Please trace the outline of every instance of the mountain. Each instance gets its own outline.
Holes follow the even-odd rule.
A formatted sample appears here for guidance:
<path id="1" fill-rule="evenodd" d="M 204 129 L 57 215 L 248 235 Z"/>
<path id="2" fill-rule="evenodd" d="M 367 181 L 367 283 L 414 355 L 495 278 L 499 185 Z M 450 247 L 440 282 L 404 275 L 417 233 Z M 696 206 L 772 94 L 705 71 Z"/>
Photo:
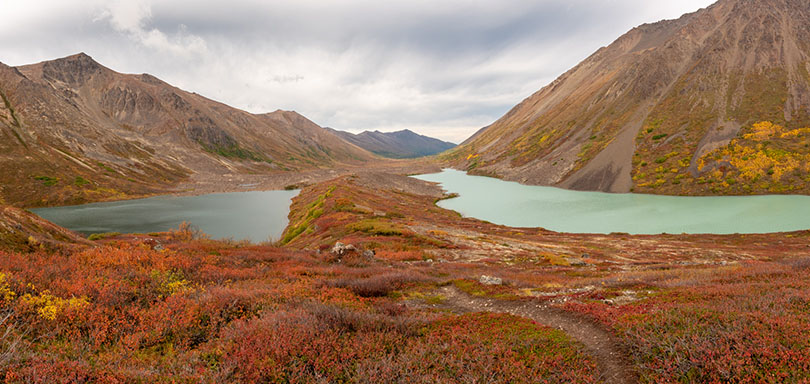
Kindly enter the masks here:
<path id="1" fill-rule="evenodd" d="M 415 158 L 433 155 L 443 152 L 456 146 L 456 144 L 451 143 L 415 133 L 409 130 L 404 130 L 393 132 L 366 131 L 359 134 L 353 134 L 348 132 L 336 130 L 331 131 L 336 134 L 348 142 L 376 154 L 384 157 L 400 159 L 407 158 Z"/>
<path id="2" fill-rule="evenodd" d="M 810 142 L 810 4 L 807 0 L 721 0 L 713 5 L 680 18 L 637 27 L 583 61 L 442 158 L 452 165 L 476 173 L 532 184 L 552 185 L 572 189 L 683 195 L 790 193 L 810 194 Z"/>
<path id="3" fill-rule="evenodd" d="M 365 161 L 375 156 L 346 142 L 295 112 L 279 111 L 266 114 L 252 114 L 174 87 L 148 74 L 136 75 L 117 73 L 101 65 L 84 53 L 68 57 L 15 68 L 0 64 L 0 170 L 0 203 L 28 206 L 73 203 L 166 191 L 195 174 L 215 176 L 230 173 L 261 173 L 291 171 Z"/>

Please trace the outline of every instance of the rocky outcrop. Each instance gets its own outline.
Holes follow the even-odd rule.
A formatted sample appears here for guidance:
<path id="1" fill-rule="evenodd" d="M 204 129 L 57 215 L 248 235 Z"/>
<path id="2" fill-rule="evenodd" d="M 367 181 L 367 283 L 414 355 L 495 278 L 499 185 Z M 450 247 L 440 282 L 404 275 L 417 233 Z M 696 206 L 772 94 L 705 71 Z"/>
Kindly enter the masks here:
<path id="1" fill-rule="evenodd" d="M 501 278 L 492 276 L 482 275 L 479 279 L 479 283 L 486 285 L 501 285 L 503 284 L 503 280 Z"/>
<path id="2" fill-rule="evenodd" d="M 339 257 L 345 256 L 357 250 L 355 246 L 351 244 L 344 244 L 338 241 L 331 250 L 332 254 Z"/>

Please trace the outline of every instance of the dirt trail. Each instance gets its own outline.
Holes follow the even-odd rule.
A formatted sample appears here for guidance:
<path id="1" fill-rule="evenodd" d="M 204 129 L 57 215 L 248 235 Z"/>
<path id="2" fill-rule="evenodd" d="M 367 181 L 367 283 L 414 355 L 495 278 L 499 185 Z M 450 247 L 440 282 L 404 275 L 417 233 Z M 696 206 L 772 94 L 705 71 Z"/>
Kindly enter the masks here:
<path id="1" fill-rule="evenodd" d="M 462 311 L 507 313 L 522 317 L 529 318 L 541 324 L 559 329 L 584 345 L 586 350 L 595 360 L 602 374 L 600 378 L 606 383 L 635 383 L 639 381 L 627 361 L 626 355 L 612 335 L 596 325 L 585 320 L 578 316 L 540 304 L 525 302 L 516 302 L 484 298 L 475 298 L 460 292 L 455 288 L 450 286 L 442 288 L 441 294 L 446 298 L 446 304 L 453 309 Z"/>

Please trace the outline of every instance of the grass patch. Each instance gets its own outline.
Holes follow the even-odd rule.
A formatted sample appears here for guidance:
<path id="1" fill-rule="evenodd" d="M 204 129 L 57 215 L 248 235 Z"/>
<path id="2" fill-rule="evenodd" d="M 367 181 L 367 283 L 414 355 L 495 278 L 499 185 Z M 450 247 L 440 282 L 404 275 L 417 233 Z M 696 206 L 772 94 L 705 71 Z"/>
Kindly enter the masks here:
<path id="1" fill-rule="evenodd" d="M 477 281 L 469 280 L 463 279 L 465 280 L 456 280 L 452 281 L 452 284 L 461 291 L 471 296 L 491 298 L 502 300 L 516 300 L 521 298 L 508 286 L 504 285 L 486 285 L 482 284 Z"/>
<path id="2" fill-rule="evenodd" d="M 336 187 L 332 185 L 324 194 L 319 195 L 317 199 L 305 207 L 306 213 L 300 221 L 296 225 L 288 227 L 287 231 L 281 240 L 281 244 L 283 245 L 288 243 L 309 229 L 313 221 L 320 217 L 323 213 L 323 207 L 326 200 L 334 191 Z"/>
<path id="3" fill-rule="evenodd" d="M 88 240 L 93 241 L 101 240 L 106 238 L 113 237 L 121 235 L 121 233 L 119 232 L 109 232 L 105 233 L 99 233 L 91 234 L 88 238 Z"/>
<path id="4" fill-rule="evenodd" d="M 260 162 L 265 162 L 272 165 L 272 160 L 271 160 L 262 155 L 243 148 L 235 143 L 227 146 L 219 145 L 207 145 L 204 143 L 198 141 L 202 146 L 204 150 L 210 153 L 218 155 L 223 157 L 242 160 L 248 160 Z"/>
<path id="5" fill-rule="evenodd" d="M 52 177 L 46 176 L 37 176 L 33 178 L 35 179 L 43 182 L 43 185 L 48 186 L 53 186 L 57 184 L 59 180 L 60 179 Z"/>
<path id="6" fill-rule="evenodd" d="M 385 236 L 401 236 L 405 234 L 404 230 L 400 227 L 390 222 L 386 222 L 376 219 L 367 219 L 354 223 L 348 226 L 349 231 L 362 232 L 372 235 Z"/>
<path id="7" fill-rule="evenodd" d="M 74 185 L 76 185 L 78 187 L 82 187 L 82 186 L 90 184 L 90 181 L 87 180 L 79 176 L 77 176 L 74 180 Z"/>
<path id="8" fill-rule="evenodd" d="M 108 166 L 100 162 L 98 162 L 97 165 L 106 171 L 111 173 L 115 173 L 115 170 Z"/>

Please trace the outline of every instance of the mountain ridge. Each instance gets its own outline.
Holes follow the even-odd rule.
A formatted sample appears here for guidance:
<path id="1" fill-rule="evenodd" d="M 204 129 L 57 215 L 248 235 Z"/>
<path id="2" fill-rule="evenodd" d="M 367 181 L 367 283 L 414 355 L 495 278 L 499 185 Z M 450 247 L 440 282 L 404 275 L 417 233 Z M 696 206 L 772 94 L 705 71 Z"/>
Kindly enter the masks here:
<path id="1" fill-rule="evenodd" d="M 368 152 L 346 142 L 296 112 L 278 111 L 262 114 L 252 114 L 173 86 L 149 74 L 122 74 L 103 66 L 83 52 L 62 58 L 18 67 L 0 66 L 0 135 L 8 138 L 1 143 L 0 166 L 13 171 L 2 174 L 0 194 L 11 204 L 29 206 L 74 203 L 166 192 L 194 174 L 219 175 L 233 173 L 273 173 L 362 163 L 376 157 Z"/>
<path id="2" fill-rule="evenodd" d="M 419 134 L 407 129 L 394 132 L 366 131 L 357 134 L 353 134 L 349 132 L 331 129 L 336 134 L 345 140 L 380 156 L 397 159 L 416 158 L 434 155 L 443 152 L 456 146 L 455 144 Z"/>

